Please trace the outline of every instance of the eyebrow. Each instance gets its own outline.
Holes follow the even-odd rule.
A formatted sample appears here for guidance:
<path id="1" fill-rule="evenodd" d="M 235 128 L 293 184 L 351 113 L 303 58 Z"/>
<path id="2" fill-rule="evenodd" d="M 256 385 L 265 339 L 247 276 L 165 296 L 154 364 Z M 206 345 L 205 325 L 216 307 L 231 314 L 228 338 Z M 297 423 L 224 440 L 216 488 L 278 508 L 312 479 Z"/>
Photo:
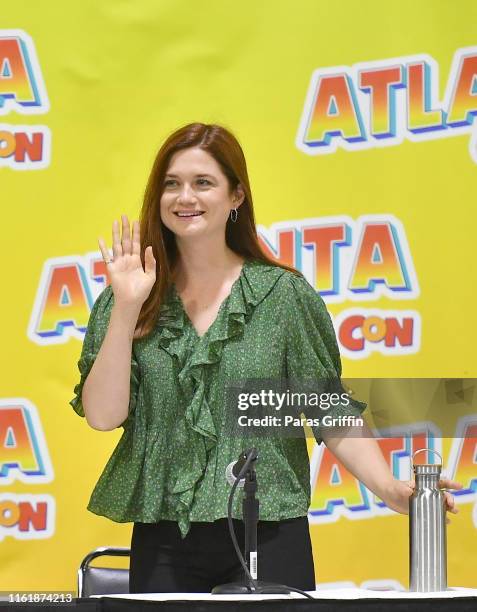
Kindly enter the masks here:
<path id="1" fill-rule="evenodd" d="M 194 176 L 199 178 L 203 177 L 207 177 L 214 178 L 213 175 L 207 174 L 198 174 Z M 179 178 L 178 175 L 168 173 L 164 176 L 166 177 Z"/>

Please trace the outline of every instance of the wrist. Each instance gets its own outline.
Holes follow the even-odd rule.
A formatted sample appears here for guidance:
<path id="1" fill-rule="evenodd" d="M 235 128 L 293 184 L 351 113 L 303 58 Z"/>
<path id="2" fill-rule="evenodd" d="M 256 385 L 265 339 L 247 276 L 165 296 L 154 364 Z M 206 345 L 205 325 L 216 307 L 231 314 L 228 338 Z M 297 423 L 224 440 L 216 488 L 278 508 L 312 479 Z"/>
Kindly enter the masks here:
<path id="1" fill-rule="evenodd" d="M 112 308 L 111 315 L 111 321 L 123 328 L 125 328 L 131 337 L 134 333 L 142 305 L 131 304 L 115 303 Z"/>
<path id="2" fill-rule="evenodd" d="M 379 489 L 376 493 L 379 498 L 386 503 L 386 500 L 392 499 L 396 492 L 398 486 L 398 480 L 394 478 L 395 477 L 391 475 L 381 483 L 378 488 Z"/>

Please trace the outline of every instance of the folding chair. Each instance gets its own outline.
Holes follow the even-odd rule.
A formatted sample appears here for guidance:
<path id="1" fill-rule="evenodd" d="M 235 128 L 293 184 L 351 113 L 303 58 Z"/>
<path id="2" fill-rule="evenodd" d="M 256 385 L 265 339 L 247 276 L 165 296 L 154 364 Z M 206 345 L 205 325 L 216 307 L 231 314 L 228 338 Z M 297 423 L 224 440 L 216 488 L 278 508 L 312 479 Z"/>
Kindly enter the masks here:
<path id="1" fill-rule="evenodd" d="M 130 548 L 118 547 L 99 547 L 88 554 L 83 560 L 78 571 L 78 597 L 89 597 L 93 595 L 99 595 L 115 593 L 129 593 L 129 569 L 114 568 L 108 567 L 96 567 L 90 566 L 91 561 L 101 556 L 130 556 Z"/>

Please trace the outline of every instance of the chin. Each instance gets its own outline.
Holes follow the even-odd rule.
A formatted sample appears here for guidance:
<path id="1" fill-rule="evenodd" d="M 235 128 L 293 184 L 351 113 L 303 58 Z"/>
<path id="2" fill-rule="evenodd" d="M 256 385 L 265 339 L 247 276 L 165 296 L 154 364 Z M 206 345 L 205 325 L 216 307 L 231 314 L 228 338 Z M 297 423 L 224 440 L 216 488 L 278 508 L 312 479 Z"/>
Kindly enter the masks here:
<path id="1" fill-rule="evenodd" d="M 174 224 L 168 227 L 177 237 L 182 238 L 193 237 L 202 235 L 207 234 L 209 230 L 206 226 L 198 227 L 193 227 L 192 225 L 188 227 L 178 227 Z"/>

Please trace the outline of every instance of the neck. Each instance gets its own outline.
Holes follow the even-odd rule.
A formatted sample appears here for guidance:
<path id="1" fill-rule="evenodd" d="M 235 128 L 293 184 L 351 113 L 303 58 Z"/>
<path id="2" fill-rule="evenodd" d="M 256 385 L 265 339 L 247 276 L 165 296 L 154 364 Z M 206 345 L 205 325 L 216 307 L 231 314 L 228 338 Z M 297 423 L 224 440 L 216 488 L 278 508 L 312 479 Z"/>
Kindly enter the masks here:
<path id="1" fill-rule="evenodd" d="M 185 287 L 209 287 L 219 283 L 229 276 L 234 274 L 238 268 L 242 265 L 244 258 L 233 251 L 225 244 L 225 237 L 222 241 L 212 240 L 183 241 L 177 240 L 178 258 L 173 274 L 173 281 L 179 290 Z"/>

